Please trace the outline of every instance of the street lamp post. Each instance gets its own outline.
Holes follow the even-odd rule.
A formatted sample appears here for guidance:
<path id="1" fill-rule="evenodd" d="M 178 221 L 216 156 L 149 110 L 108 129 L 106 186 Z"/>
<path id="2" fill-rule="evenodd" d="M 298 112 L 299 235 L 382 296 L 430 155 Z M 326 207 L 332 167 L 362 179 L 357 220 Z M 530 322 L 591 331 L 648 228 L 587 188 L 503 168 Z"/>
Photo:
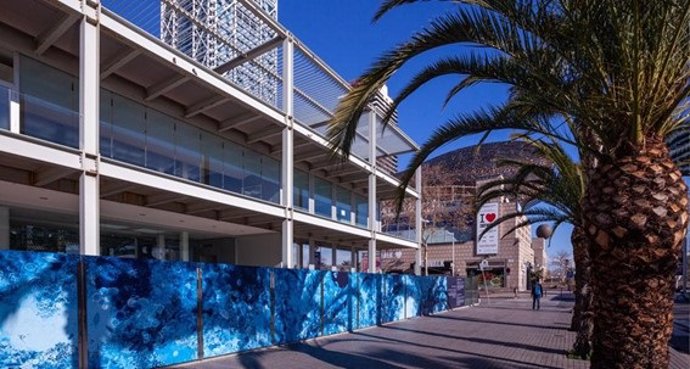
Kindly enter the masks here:
<path id="1" fill-rule="evenodd" d="M 451 276 L 455 276 L 455 235 L 453 232 L 452 247 L 452 253 L 451 272 Z"/>

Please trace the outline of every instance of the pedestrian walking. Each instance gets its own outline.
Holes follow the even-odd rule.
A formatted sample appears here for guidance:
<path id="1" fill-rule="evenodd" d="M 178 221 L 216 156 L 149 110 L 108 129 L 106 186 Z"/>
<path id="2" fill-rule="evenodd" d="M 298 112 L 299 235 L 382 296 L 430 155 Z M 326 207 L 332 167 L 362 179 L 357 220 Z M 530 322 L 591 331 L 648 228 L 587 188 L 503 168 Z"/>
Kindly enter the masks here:
<path id="1" fill-rule="evenodd" d="M 540 300 L 543 294 L 543 287 L 539 280 L 537 280 L 533 283 L 531 292 L 533 299 L 533 310 L 540 310 Z"/>

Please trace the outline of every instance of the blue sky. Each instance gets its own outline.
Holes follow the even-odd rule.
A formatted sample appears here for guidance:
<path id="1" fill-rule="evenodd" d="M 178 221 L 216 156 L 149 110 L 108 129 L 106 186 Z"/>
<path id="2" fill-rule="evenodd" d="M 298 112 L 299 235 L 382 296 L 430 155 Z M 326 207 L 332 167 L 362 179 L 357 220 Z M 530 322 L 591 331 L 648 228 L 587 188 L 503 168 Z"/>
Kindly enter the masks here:
<path id="1" fill-rule="evenodd" d="M 375 0 L 279 0 L 279 21 L 348 81 L 354 80 L 383 52 L 406 40 L 435 17 L 454 6 L 448 2 L 425 2 L 400 8 L 390 13 L 377 23 L 372 25 L 371 19 L 381 1 Z M 460 80 L 460 76 L 451 76 L 434 81 L 411 96 L 399 109 L 400 125 L 418 143 L 424 142 L 436 127 L 458 113 L 469 112 L 481 107 L 500 103 L 506 99 L 507 87 L 499 84 L 477 86 L 459 95 L 443 110 L 442 103 L 448 90 Z M 389 83 L 390 92 L 393 97 L 419 69 L 439 57 L 463 51 L 463 46 L 453 46 L 419 57 L 397 72 Z M 571 228 L 563 225 L 554 236 L 548 254 L 553 255 L 560 250 L 571 252 L 570 235 Z M 477 143 L 478 137 L 468 137 L 447 146 L 434 155 Z M 508 133 L 493 135 L 492 140 L 507 139 Z"/>

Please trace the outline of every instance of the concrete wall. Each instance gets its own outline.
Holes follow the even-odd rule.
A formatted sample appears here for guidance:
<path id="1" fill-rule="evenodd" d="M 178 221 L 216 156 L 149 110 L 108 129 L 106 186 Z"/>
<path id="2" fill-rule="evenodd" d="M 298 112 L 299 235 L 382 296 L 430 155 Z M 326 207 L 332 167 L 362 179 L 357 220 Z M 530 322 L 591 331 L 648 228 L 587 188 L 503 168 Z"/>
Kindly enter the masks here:
<path id="1" fill-rule="evenodd" d="M 254 266 L 275 266 L 281 263 L 282 256 L 281 243 L 281 236 L 279 233 L 271 234 L 251 236 L 239 237 L 236 240 L 236 262 L 239 265 Z"/>

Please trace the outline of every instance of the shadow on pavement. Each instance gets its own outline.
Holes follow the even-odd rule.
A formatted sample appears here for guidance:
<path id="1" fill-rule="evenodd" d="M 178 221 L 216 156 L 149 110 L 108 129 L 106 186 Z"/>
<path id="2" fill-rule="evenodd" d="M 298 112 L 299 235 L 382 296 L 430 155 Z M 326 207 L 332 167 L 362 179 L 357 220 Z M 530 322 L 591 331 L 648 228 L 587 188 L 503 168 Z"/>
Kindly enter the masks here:
<path id="1" fill-rule="evenodd" d="M 473 318 L 463 317 L 456 317 L 437 315 L 433 315 L 429 318 L 446 319 L 464 321 L 480 323 L 489 324 L 507 325 L 514 326 L 518 326 L 530 328 L 552 329 L 563 330 L 568 330 L 569 326 L 550 326 L 530 324 L 510 322 L 505 322 Z"/>
<path id="2" fill-rule="evenodd" d="M 468 355 L 475 357 L 479 356 L 487 359 L 496 360 L 513 363 L 513 365 L 509 368 L 514 368 L 515 364 L 520 365 L 526 365 L 531 368 L 554 369 L 560 369 L 555 367 L 532 363 L 518 360 L 508 359 L 504 357 L 481 354 L 474 352 L 442 347 L 427 345 L 417 342 L 412 343 L 412 342 L 393 338 L 373 335 L 361 332 L 354 332 L 353 335 L 370 337 L 381 340 L 393 342 L 398 344 L 411 345 L 416 347 L 444 351 L 457 354 Z M 449 360 L 462 360 L 462 358 L 452 357 L 448 357 Z M 399 353 L 401 351 L 393 351 Z"/>
<path id="3" fill-rule="evenodd" d="M 515 342 L 507 342 L 483 338 L 458 336 L 445 334 L 436 332 L 428 332 L 395 326 L 383 326 L 380 328 L 402 331 L 413 333 L 413 334 L 426 335 L 434 337 L 441 337 L 456 340 L 460 340 L 492 345 L 509 347 L 514 348 L 519 348 L 531 351 L 565 355 L 567 351 L 561 350 L 529 345 Z"/>
<path id="4" fill-rule="evenodd" d="M 497 309 L 512 310 L 510 311 L 517 310 L 521 310 L 528 311 L 533 310 L 531 307 L 531 300 L 529 301 L 530 307 L 508 307 L 489 304 L 483 303 L 476 308 L 487 309 Z M 563 308 L 555 309 L 551 309 L 547 307 L 542 306 L 542 308 L 538 311 L 544 311 L 552 313 L 571 314 L 571 311 L 567 310 Z"/>
<path id="5" fill-rule="evenodd" d="M 543 366 L 535 364 L 524 364 L 526 365 L 516 364 L 510 360 L 503 360 L 507 363 L 499 362 L 481 357 L 456 358 L 448 357 L 444 357 L 444 359 L 453 360 L 458 364 L 454 368 L 462 368 L 473 369 L 477 368 L 506 369 L 533 369 L 537 367 L 545 369 L 559 369 L 561 368 L 550 366 Z M 481 356 L 480 354 L 475 356 Z"/>
<path id="6" fill-rule="evenodd" d="M 370 368 L 393 369 L 399 369 L 404 367 L 397 366 L 387 363 L 383 360 L 391 359 L 392 355 L 376 354 L 366 355 L 366 356 L 327 350 L 322 347 L 310 345 L 306 344 L 297 344 L 292 346 L 293 350 L 310 356 L 320 361 L 337 367 L 348 368 Z M 440 368 L 445 368 L 445 366 L 439 366 L 435 362 L 429 367 Z"/>

